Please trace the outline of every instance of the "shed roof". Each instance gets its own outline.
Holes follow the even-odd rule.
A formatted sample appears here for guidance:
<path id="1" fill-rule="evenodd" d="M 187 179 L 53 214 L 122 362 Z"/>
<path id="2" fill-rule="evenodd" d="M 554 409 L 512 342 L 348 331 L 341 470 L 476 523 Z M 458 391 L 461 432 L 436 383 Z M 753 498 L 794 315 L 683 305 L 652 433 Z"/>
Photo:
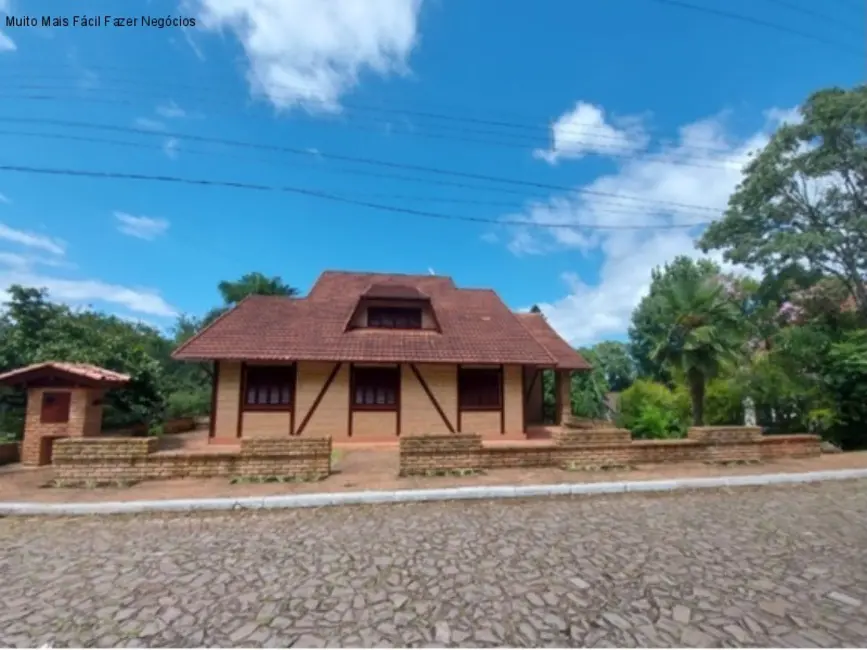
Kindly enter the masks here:
<path id="1" fill-rule="evenodd" d="M 41 379 L 50 378 L 65 380 L 72 384 L 81 384 L 105 386 L 118 385 L 126 383 L 130 380 L 130 376 L 91 364 L 54 361 L 33 364 L 0 374 L 0 384 L 24 384 Z"/>

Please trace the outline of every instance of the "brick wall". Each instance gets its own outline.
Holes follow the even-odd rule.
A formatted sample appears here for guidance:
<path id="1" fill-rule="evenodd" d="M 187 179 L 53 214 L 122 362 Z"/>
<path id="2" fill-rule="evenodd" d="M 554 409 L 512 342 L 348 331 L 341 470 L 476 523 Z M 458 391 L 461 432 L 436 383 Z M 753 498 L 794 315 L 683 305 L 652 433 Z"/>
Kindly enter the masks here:
<path id="1" fill-rule="evenodd" d="M 737 426 L 704 426 L 700 427 L 691 427 L 688 431 L 688 439 L 707 442 L 733 443 L 736 442 L 753 442 L 759 440 L 762 436 L 762 431 L 760 427 Z"/>
<path id="2" fill-rule="evenodd" d="M 809 435 L 770 435 L 762 438 L 760 442 L 762 460 L 772 460 L 778 458 L 801 458 L 818 456 L 821 452 L 821 441 L 817 436 Z"/>
<path id="3" fill-rule="evenodd" d="M 595 467 L 684 462 L 755 462 L 787 457 L 811 457 L 820 455 L 820 437 L 811 435 L 755 436 L 755 427 L 739 433 L 736 427 L 716 428 L 714 432 L 702 431 L 696 436 L 678 440 L 632 440 L 628 431 L 617 429 L 564 429 L 555 433 L 551 445 L 484 446 L 481 434 L 471 434 L 408 436 L 400 440 L 400 475 L 416 475 L 441 471 L 476 470 L 511 467 Z"/>
<path id="4" fill-rule="evenodd" d="M 241 440 L 241 451 L 158 452 L 158 440 L 154 438 L 92 438 L 88 439 L 67 439 L 55 442 L 54 463 L 57 479 L 67 481 L 134 481 L 177 478 L 205 478 L 223 476 L 268 477 L 300 477 L 327 476 L 330 472 L 331 440 L 310 438 L 259 439 Z"/>
<path id="5" fill-rule="evenodd" d="M 21 463 L 29 466 L 44 465 L 52 462 L 50 449 L 54 447 L 51 440 L 68 437 L 82 437 L 96 435 L 101 427 L 102 411 L 101 399 L 103 391 L 80 388 L 67 389 L 63 388 L 33 388 L 28 391 L 25 417 L 24 434 L 21 447 Z M 42 409 L 43 397 L 45 392 L 70 393 L 68 418 L 67 422 L 48 423 L 42 422 Z"/>
<path id="6" fill-rule="evenodd" d="M 0 443 L 0 465 L 11 464 L 19 461 L 20 455 L 20 444 L 17 442 L 7 442 L 3 443 Z"/>
<path id="7" fill-rule="evenodd" d="M 631 440 L 631 434 L 627 429 L 609 428 L 585 429 L 575 429 L 563 428 L 555 432 L 552 437 L 554 444 L 560 446 L 571 446 L 591 444 L 628 444 Z"/>

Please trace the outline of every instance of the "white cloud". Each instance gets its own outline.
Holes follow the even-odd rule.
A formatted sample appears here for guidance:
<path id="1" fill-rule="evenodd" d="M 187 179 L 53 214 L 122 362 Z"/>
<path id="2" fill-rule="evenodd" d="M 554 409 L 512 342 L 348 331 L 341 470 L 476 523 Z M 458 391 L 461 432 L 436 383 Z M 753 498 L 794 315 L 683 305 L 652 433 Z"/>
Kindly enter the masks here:
<path id="1" fill-rule="evenodd" d="M 535 151 L 534 155 L 552 164 L 562 159 L 576 159 L 592 153 L 617 156 L 630 153 L 644 147 L 648 141 L 639 119 L 630 117 L 620 121 L 621 129 L 609 122 L 602 108 L 579 100 L 572 110 L 559 117 L 551 127 L 551 145 L 549 149 Z"/>
<path id="2" fill-rule="evenodd" d="M 0 52 L 15 51 L 17 48 L 16 44 L 6 35 L 2 32 L 0 32 Z M 12 10 L 10 0 L 0 0 L 0 15 L 11 15 Z"/>
<path id="3" fill-rule="evenodd" d="M 166 128 L 165 124 L 161 121 L 145 117 L 139 117 L 134 120 L 134 126 L 137 128 L 152 131 L 164 131 Z"/>
<path id="4" fill-rule="evenodd" d="M 679 229 L 622 229 L 626 226 L 668 226 L 710 221 L 721 216 L 730 195 L 742 177 L 742 169 L 750 154 L 767 144 L 769 134 L 764 130 L 746 138 L 736 138 L 726 131 L 724 120 L 718 116 L 687 124 L 680 129 L 678 143 L 651 150 L 650 146 L 621 164 L 617 172 L 599 177 L 574 193 L 552 196 L 549 200 L 529 205 L 524 214 L 507 217 L 567 226 L 559 229 L 530 227 L 511 228 L 512 239 L 507 245 L 516 254 L 535 254 L 558 250 L 571 250 L 602 257 L 598 282 L 590 285 L 571 273 L 562 278 L 568 290 L 563 298 L 539 306 L 557 330 L 575 345 L 589 344 L 606 338 L 623 335 L 627 329 L 632 311 L 649 289 L 651 269 L 670 261 L 678 255 L 701 256 L 693 243 L 702 226 Z M 794 114 L 788 111 L 767 112 L 766 116 L 774 127 Z M 606 230 L 574 225 L 621 227 Z M 586 190 L 622 198 L 580 192 Z M 710 256 L 721 263 L 721 255 Z M 622 197 L 635 197 L 641 201 L 633 201 Z M 710 209 L 691 208 L 686 205 L 706 207 Z"/>
<path id="5" fill-rule="evenodd" d="M 406 73 L 408 59 L 417 41 L 417 26 L 421 0 L 221 0 L 185 0 L 197 16 L 201 28 L 232 32 L 241 42 L 249 61 L 248 80 L 254 93 L 264 96 L 277 107 L 283 109 L 301 105 L 309 109 L 339 111 L 339 97 L 356 85 L 362 72 L 372 72 L 381 76 Z"/>
<path id="6" fill-rule="evenodd" d="M 0 52 L 16 51 L 17 47 L 16 44 L 6 35 L 2 32 L 0 32 Z"/>
<path id="7" fill-rule="evenodd" d="M 157 106 L 156 113 L 162 117 L 168 119 L 184 118 L 187 114 L 185 110 L 179 106 L 173 101 Z"/>
<path id="8" fill-rule="evenodd" d="M 96 301 L 122 307 L 131 311 L 153 316 L 172 317 L 176 315 L 176 310 L 170 305 L 154 290 L 131 288 L 91 279 L 77 280 L 47 275 L 35 269 L 36 265 L 48 262 L 50 266 L 65 266 L 62 262 L 5 252 L 0 252 L 0 303 L 8 300 L 8 288 L 14 284 L 30 287 L 47 289 L 50 299 L 78 306 Z"/>
<path id="9" fill-rule="evenodd" d="M 765 112 L 765 117 L 770 121 L 772 126 L 779 126 L 785 124 L 795 125 L 799 124 L 803 121 L 803 117 L 798 107 L 787 109 L 772 108 Z"/>
<path id="10" fill-rule="evenodd" d="M 162 218 L 153 218 L 145 216 L 136 216 L 123 212 L 117 211 L 113 213 L 118 222 L 118 230 L 123 233 L 134 237 L 150 241 L 164 234 L 170 225 L 168 221 Z"/>
<path id="11" fill-rule="evenodd" d="M 0 239 L 27 247 L 39 249 L 55 255 L 63 255 L 65 251 L 65 243 L 58 239 L 53 238 L 33 232 L 14 229 L 0 222 Z"/>

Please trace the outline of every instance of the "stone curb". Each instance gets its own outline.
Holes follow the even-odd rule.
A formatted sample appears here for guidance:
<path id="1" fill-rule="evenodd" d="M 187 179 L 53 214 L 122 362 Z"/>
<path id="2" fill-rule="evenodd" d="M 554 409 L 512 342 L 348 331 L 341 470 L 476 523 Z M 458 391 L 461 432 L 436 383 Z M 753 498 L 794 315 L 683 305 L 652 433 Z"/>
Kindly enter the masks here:
<path id="1" fill-rule="evenodd" d="M 517 486 L 484 486 L 415 490 L 375 491 L 284 495 L 257 497 L 128 501 L 124 502 L 54 503 L 0 502 L 0 516 L 18 515 L 23 516 L 46 515 L 62 516 L 79 515 L 272 509 L 307 508 L 330 506 L 384 504 L 457 500 L 474 500 L 553 496 L 607 494 L 630 492 L 666 492 L 689 489 L 776 485 L 862 478 L 867 478 L 867 469 L 852 469 L 810 472 L 712 477 L 705 478 Z"/>

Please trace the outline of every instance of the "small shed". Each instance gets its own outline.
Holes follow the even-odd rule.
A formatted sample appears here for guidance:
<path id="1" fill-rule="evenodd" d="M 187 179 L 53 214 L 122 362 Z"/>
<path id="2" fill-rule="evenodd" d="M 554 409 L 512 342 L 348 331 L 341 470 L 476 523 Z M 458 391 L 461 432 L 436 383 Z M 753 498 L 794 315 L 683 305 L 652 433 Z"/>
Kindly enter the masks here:
<path id="1" fill-rule="evenodd" d="M 27 390 L 27 403 L 21 454 L 22 464 L 34 466 L 50 464 L 54 439 L 70 437 L 90 437 L 100 435 L 102 425 L 103 401 L 106 390 L 126 384 L 130 380 L 129 376 L 90 364 L 59 362 L 47 362 L 28 366 L 0 374 L 0 385 L 21 385 Z"/>

